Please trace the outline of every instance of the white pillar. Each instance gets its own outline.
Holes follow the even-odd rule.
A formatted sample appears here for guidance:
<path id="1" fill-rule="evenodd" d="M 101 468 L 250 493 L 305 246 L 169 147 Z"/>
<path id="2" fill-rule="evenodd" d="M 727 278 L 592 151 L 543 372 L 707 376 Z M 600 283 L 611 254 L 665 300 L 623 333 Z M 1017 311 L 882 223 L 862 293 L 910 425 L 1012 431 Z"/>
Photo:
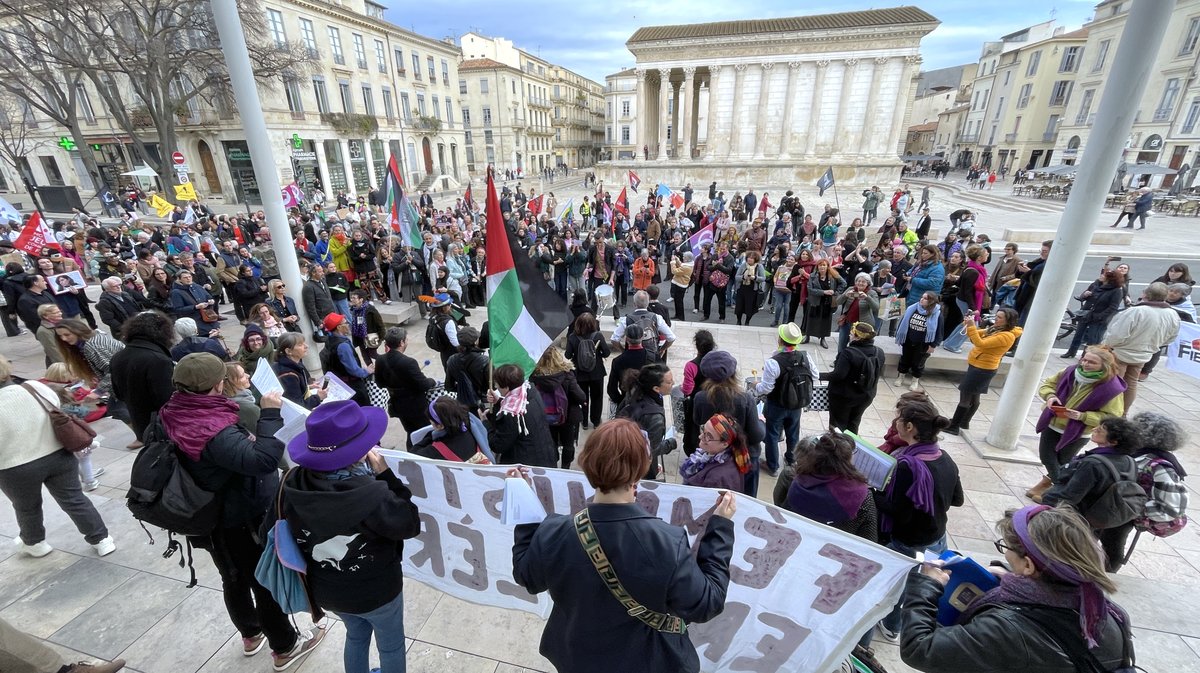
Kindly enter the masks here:
<path id="1" fill-rule="evenodd" d="M 894 108 L 893 115 L 893 121 L 884 151 L 890 157 L 893 153 L 898 157 L 904 153 L 904 143 L 911 112 L 911 105 L 906 107 L 902 115 L 900 108 Z M 900 84 L 898 92 L 898 100 L 913 100 L 915 96 L 916 80 L 922 60 L 921 56 L 913 54 L 905 57 L 905 65 L 902 71 Z"/>
<path id="2" fill-rule="evenodd" d="M 766 130 L 766 126 L 768 122 L 769 102 L 769 77 L 774 63 L 766 62 L 758 64 L 761 71 L 758 98 L 759 103 L 756 107 L 755 132 L 753 146 L 753 155 L 755 159 L 763 159 Z"/>
<path id="3" fill-rule="evenodd" d="M 719 65 L 709 66 L 708 103 L 705 159 L 711 161 L 717 157 L 717 153 L 719 125 L 717 119 L 718 87 L 725 66 Z"/>
<path id="4" fill-rule="evenodd" d="M 728 144 L 725 155 L 728 158 L 740 153 L 740 135 L 742 120 L 742 105 L 744 94 L 742 90 L 744 83 L 744 73 L 747 67 L 745 63 L 734 64 L 734 84 L 732 96 L 733 108 L 731 126 L 727 139 Z"/>
<path id="5" fill-rule="evenodd" d="M 671 70 L 667 68 L 658 68 L 659 82 L 657 119 L 658 123 L 656 136 L 658 152 L 655 158 L 660 161 L 666 161 L 668 144 L 667 135 L 667 129 L 670 123 L 671 108 L 669 104 L 668 95 L 670 91 L 670 76 Z"/>
<path id="6" fill-rule="evenodd" d="M 871 82 L 869 88 L 872 95 L 869 96 L 858 148 L 859 155 L 868 155 L 873 153 L 876 137 L 875 127 L 879 105 L 874 99 L 874 92 L 883 76 L 885 68 L 889 60 L 886 56 L 874 59 L 871 71 Z"/>
<path id="7" fill-rule="evenodd" d="M 778 157 L 782 159 L 789 159 L 789 149 L 792 137 L 793 111 L 795 107 L 796 82 L 798 73 L 802 65 L 801 62 L 793 61 L 788 63 L 788 76 L 784 102 L 784 110 Z"/>
<path id="8" fill-rule="evenodd" d="M 212 0 L 213 13 L 243 126 L 256 180 L 263 187 L 260 191 L 280 274 L 287 287 L 287 293 L 295 302 L 300 319 L 299 323 L 306 337 L 312 339 L 311 323 L 305 312 L 301 295 L 302 282 L 297 258 L 280 190 L 274 187 L 278 181 L 274 152 L 267 130 L 257 86 L 250 61 L 236 0 Z M 304 362 L 311 368 L 318 368 L 316 349 L 311 349 Z"/>
<path id="9" fill-rule="evenodd" d="M 338 141 L 343 161 L 343 168 L 347 184 L 347 188 L 346 192 L 348 196 L 357 196 L 356 187 L 354 180 L 351 157 L 349 149 L 349 141 L 340 139 Z"/>
<path id="10" fill-rule="evenodd" d="M 856 57 L 843 61 L 843 77 L 834 138 L 835 138 L 834 149 L 839 154 L 844 153 L 843 140 L 846 136 L 847 106 L 853 104 L 851 93 L 859 61 Z"/>
<path id="11" fill-rule="evenodd" d="M 330 177 L 328 160 L 324 150 L 324 139 L 313 139 L 313 144 L 315 149 L 321 183 L 321 190 L 328 196 L 334 196 L 330 191 Z"/>
<path id="12" fill-rule="evenodd" d="M 648 89 L 646 81 L 646 70 L 639 69 L 634 72 L 637 79 L 636 86 L 636 111 L 637 117 L 635 121 L 636 136 L 633 140 L 635 159 L 644 157 L 637 144 L 647 144 L 648 116 Z"/>
<path id="13" fill-rule="evenodd" d="M 811 158 L 816 151 L 817 137 L 821 121 L 821 110 L 826 69 L 830 61 L 825 59 L 816 62 L 817 67 L 810 109 L 810 118 L 806 141 L 805 154 Z"/>
<path id="14" fill-rule="evenodd" d="M 672 96 L 671 117 L 671 138 L 669 143 L 672 158 L 677 159 L 680 157 L 681 140 L 681 122 L 683 118 L 683 114 L 681 102 L 683 83 L 671 83 Z"/>
<path id="15" fill-rule="evenodd" d="M 1132 127 L 1136 110 L 1143 96 L 1175 5 L 1169 2 L 1139 2 L 1132 3 L 1092 129 L 1091 137 L 1078 164 L 1080 168 L 1058 227 L 1053 246 L 1042 275 L 1016 356 L 1013 360 L 986 440 L 1003 451 L 1015 448 L 1057 334 L 1057 328 L 1072 293 L 1112 178 L 1112 167 L 1116 165 Z"/>
<path id="16" fill-rule="evenodd" d="M 381 186 L 377 180 L 373 159 L 373 151 L 371 145 L 371 141 L 369 138 L 363 140 L 364 153 L 366 161 L 368 177 L 368 188 L 373 187 L 378 190 Z"/>
<path id="17" fill-rule="evenodd" d="M 694 66 L 683 67 L 684 81 L 681 92 L 682 105 L 677 107 L 682 111 L 678 116 L 679 122 L 675 130 L 676 136 L 682 139 L 681 150 L 677 152 L 676 159 L 682 158 L 686 160 L 691 160 L 693 153 L 692 148 L 695 137 L 693 133 L 693 129 L 695 122 L 695 110 L 697 93 L 694 89 L 695 85 L 694 75 L 696 70 Z"/>

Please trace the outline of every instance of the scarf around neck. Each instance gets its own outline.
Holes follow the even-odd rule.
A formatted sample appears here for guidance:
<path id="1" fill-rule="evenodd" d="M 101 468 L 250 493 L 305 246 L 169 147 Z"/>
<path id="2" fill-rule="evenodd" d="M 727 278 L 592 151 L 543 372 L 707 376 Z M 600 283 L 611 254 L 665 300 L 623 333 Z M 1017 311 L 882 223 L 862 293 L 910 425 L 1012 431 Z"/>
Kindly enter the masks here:
<path id="1" fill-rule="evenodd" d="M 907 465 L 912 475 L 912 482 L 905 494 L 912 502 L 915 508 L 931 516 L 935 515 L 933 502 L 934 488 L 933 476 L 926 463 L 941 456 L 942 452 L 936 443 L 919 443 L 903 447 L 891 454 L 898 462 Z M 892 532 L 892 520 L 890 515 L 885 514 L 881 515 L 881 531 Z M 895 478 L 888 482 L 886 489 L 887 496 L 894 499 Z"/>
<path id="2" fill-rule="evenodd" d="M 160 411 L 160 419 L 167 435 L 191 461 L 198 461 L 202 452 L 207 444 L 214 436 L 227 427 L 238 423 L 238 404 L 232 400 L 221 396 L 205 395 L 180 391 L 176 391 Z"/>
<path id="3" fill-rule="evenodd" d="M 517 420 L 518 432 L 525 435 L 529 434 L 526 422 L 526 415 L 528 408 L 528 399 L 529 383 L 525 382 L 520 386 L 513 389 L 500 400 L 499 415 L 511 415 Z"/>

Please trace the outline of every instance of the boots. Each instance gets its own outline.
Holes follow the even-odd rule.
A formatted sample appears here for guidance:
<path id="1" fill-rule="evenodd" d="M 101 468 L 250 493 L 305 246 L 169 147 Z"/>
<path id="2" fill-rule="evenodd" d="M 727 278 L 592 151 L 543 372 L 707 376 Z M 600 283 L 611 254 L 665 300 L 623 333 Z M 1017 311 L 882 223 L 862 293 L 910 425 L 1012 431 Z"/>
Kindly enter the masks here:
<path id="1" fill-rule="evenodd" d="M 961 427 L 965 427 L 963 424 L 963 418 L 968 411 L 968 407 L 957 406 L 952 419 L 950 426 L 945 429 L 946 434 L 959 435 Z"/>
<path id="2" fill-rule="evenodd" d="M 909 390 L 914 392 L 922 390 L 922 387 L 920 383 L 920 378 L 914 377 L 909 388 Z"/>
<path id="3" fill-rule="evenodd" d="M 1051 487 L 1052 483 L 1048 476 L 1043 476 L 1039 482 L 1033 487 L 1025 492 L 1025 496 L 1039 504 L 1041 503 L 1042 495 Z"/>
<path id="4" fill-rule="evenodd" d="M 894 384 L 896 388 L 901 388 L 905 385 L 906 375 L 904 374 L 899 374 Z"/>

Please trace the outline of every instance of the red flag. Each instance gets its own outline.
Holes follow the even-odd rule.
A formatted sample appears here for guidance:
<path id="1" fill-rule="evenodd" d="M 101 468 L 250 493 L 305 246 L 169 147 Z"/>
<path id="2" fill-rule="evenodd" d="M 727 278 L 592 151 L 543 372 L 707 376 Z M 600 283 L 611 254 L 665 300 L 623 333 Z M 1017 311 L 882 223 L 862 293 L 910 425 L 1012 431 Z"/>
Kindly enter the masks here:
<path id="1" fill-rule="evenodd" d="M 472 200 L 472 189 L 469 183 L 464 194 L 464 203 L 469 206 Z"/>
<path id="2" fill-rule="evenodd" d="M 245 245 L 244 235 L 243 235 L 241 226 L 236 224 L 235 224 L 233 228 L 234 237 L 239 246 Z"/>
<path id="3" fill-rule="evenodd" d="M 629 216 L 627 193 L 627 189 L 623 188 L 620 194 L 614 204 L 614 209 L 628 218 Z"/>
<path id="4" fill-rule="evenodd" d="M 638 187 L 640 184 L 640 179 L 636 173 L 632 169 L 628 173 L 630 188 L 637 193 Z"/>
<path id="5" fill-rule="evenodd" d="M 62 250 L 50 228 L 42 221 L 40 213 L 35 211 L 26 223 L 14 243 L 14 247 L 34 256 L 40 255 L 43 248 L 47 247 Z"/>
<path id="6" fill-rule="evenodd" d="M 683 195 L 677 192 L 673 191 L 671 195 L 671 205 L 678 210 L 684 206 L 685 200 Z"/>
<path id="7" fill-rule="evenodd" d="M 535 198 L 531 199 L 527 202 L 526 206 L 530 212 L 532 217 L 536 219 L 542 211 L 543 207 L 543 199 L 544 195 L 539 195 Z"/>

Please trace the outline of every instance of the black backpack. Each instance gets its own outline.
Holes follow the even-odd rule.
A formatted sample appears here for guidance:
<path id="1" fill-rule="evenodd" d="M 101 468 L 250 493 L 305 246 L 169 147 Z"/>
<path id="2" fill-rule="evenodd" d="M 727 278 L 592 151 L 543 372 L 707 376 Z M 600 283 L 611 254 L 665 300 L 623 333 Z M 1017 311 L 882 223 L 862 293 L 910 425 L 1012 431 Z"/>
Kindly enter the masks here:
<path id="1" fill-rule="evenodd" d="M 440 353 L 452 350 L 452 346 L 445 331 L 446 322 L 451 318 L 443 314 L 439 314 L 430 317 L 426 332 L 425 339 L 427 346 L 436 352 Z"/>
<path id="2" fill-rule="evenodd" d="M 585 338 L 580 337 L 575 353 L 575 366 L 578 371 L 586 373 L 594 371 L 596 366 L 600 345 L 595 333 L 589 337 Z"/>
<path id="3" fill-rule="evenodd" d="M 1138 482 L 1136 461 L 1127 456 L 1123 457 L 1132 466 L 1126 470 L 1119 470 L 1109 459 L 1097 455 L 1094 460 L 1104 464 L 1114 481 L 1101 494 L 1083 514 L 1093 528 L 1101 530 L 1117 527 L 1130 522 L 1143 514 L 1148 497 L 1146 491 Z"/>
<path id="4" fill-rule="evenodd" d="M 155 542 L 145 524 L 162 528 L 168 532 L 168 546 L 163 556 L 167 557 L 184 548 L 173 536 L 207 536 L 216 529 L 221 513 L 221 502 L 216 493 L 201 488 L 181 464 L 178 447 L 167 436 L 156 414 L 142 439 L 145 443 L 134 460 L 130 476 L 130 488 L 127 494 L 127 507 L 150 537 L 150 543 Z M 180 565 L 183 568 L 186 554 L 188 567 L 191 568 L 191 545 L 189 541 L 185 553 L 181 554 Z M 195 572 L 192 568 L 190 588 L 196 584 Z"/>
<path id="5" fill-rule="evenodd" d="M 626 326 L 637 324 L 642 330 L 642 338 L 641 343 L 651 362 L 658 359 L 658 314 L 646 309 L 644 314 L 638 315 L 636 311 L 626 316 Z"/>
<path id="6" fill-rule="evenodd" d="M 777 360 L 780 365 L 780 373 L 776 380 L 773 392 L 777 393 L 775 401 L 784 409 L 795 410 L 807 407 L 810 403 L 812 398 L 813 378 L 812 374 L 803 355 L 794 355 L 789 365 L 784 361 Z"/>

